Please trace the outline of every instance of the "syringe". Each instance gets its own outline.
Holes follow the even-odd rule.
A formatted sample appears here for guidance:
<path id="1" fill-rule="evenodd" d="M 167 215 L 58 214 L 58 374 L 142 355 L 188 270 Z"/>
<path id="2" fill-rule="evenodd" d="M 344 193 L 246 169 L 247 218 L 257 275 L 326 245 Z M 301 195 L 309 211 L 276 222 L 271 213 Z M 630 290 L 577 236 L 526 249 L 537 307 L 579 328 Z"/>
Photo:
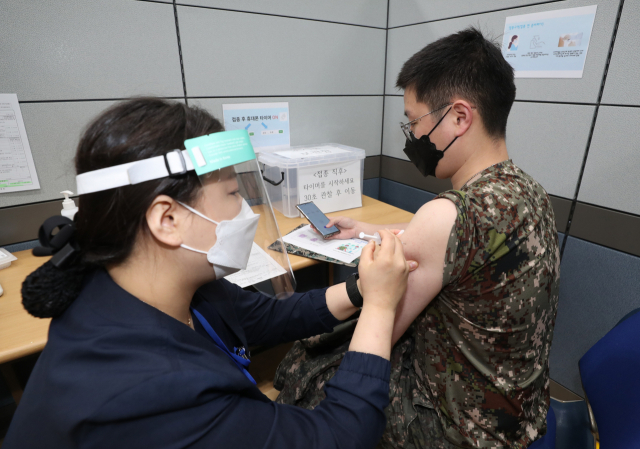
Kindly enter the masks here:
<path id="1" fill-rule="evenodd" d="M 381 238 L 379 233 L 378 232 L 374 233 L 374 235 L 373 236 L 365 234 L 364 232 L 360 232 L 359 234 L 359 238 L 365 240 L 371 241 L 371 240 L 375 241 L 379 246 L 381 243 Z M 403 234 L 405 230 L 401 230 L 397 235 L 399 236 Z"/>

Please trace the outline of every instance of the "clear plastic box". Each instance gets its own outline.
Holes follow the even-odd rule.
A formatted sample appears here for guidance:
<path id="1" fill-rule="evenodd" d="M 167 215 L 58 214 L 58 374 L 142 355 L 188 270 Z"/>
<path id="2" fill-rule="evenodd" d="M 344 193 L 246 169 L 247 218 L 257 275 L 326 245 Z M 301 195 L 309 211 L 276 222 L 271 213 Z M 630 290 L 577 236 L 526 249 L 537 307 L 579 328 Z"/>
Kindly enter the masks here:
<path id="1" fill-rule="evenodd" d="M 11 262 L 17 260 L 17 257 L 16 257 L 4 248 L 0 248 L 0 270 L 9 267 L 11 264 Z"/>
<path id="2" fill-rule="evenodd" d="M 276 150 L 262 151 L 258 154 L 258 160 L 264 170 L 265 185 L 270 199 L 273 206 L 287 217 L 299 217 L 299 211 L 295 206 L 301 203 L 300 199 L 301 195 L 298 186 L 298 169 L 302 167 L 333 167 L 337 163 L 360 161 L 360 193 L 363 188 L 363 182 L 364 160 L 366 156 L 365 150 L 334 143 L 325 143 L 327 144 L 298 146 L 287 148 L 280 148 Z M 282 156 L 283 152 L 291 157 Z"/>

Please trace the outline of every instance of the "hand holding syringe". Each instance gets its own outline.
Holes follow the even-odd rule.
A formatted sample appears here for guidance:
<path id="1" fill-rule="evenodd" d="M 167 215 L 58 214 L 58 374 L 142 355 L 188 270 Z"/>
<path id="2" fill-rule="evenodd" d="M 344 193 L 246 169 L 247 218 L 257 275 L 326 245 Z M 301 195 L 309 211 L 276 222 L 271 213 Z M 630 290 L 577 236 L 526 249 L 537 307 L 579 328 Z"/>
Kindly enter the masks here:
<path id="1" fill-rule="evenodd" d="M 371 241 L 372 240 L 376 242 L 379 246 L 381 243 L 381 238 L 379 233 L 377 232 L 373 234 L 375 235 L 368 235 L 363 232 L 360 232 L 358 237 L 363 240 Z M 401 236 L 404 232 L 404 230 L 399 231 L 396 235 Z"/>

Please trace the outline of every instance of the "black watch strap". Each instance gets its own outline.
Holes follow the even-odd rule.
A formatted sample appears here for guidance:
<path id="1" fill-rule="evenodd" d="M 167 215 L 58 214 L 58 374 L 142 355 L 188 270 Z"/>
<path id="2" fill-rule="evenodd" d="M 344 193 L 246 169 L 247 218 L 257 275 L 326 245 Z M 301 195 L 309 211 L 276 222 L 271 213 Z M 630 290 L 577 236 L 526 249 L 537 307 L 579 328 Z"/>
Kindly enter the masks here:
<path id="1" fill-rule="evenodd" d="M 357 281 L 359 278 L 359 273 L 357 272 L 349 276 L 346 280 L 346 290 L 349 298 L 353 305 L 359 308 L 363 307 L 363 298 L 359 290 L 357 285 Z"/>

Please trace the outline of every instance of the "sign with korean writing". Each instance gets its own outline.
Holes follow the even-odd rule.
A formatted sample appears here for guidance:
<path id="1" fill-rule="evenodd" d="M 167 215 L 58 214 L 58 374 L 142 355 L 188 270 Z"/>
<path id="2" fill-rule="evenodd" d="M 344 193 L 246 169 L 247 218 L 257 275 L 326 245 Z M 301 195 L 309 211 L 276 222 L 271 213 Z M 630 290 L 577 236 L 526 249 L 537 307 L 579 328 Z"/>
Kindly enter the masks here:
<path id="1" fill-rule="evenodd" d="M 254 149 L 257 152 L 264 148 L 269 148 L 285 146 L 290 146 L 289 118 L 289 109 L 288 102 L 283 102 L 279 103 L 255 103 L 233 104 L 223 104 L 224 123 L 226 131 L 233 130 L 243 129 L 247 131 Z"/>
<path id="2" fill-rule="evenodd" d="M 298 191 L 300 203 L 312 201 L 318 206 L 323 213 L 328 213 L 362 206 L 361 177 L 361 160 L 345 162 L 338 162 L 330 164 L 301 167 L 298 170 Z"/>
<path id="3" fill-rule="evenodd" d="M 505 59 L 514 67 L 516 78 L 582 78 L 594 20 L 598 5 L 566 9 L 506 17 L 502 50 Z"/>

